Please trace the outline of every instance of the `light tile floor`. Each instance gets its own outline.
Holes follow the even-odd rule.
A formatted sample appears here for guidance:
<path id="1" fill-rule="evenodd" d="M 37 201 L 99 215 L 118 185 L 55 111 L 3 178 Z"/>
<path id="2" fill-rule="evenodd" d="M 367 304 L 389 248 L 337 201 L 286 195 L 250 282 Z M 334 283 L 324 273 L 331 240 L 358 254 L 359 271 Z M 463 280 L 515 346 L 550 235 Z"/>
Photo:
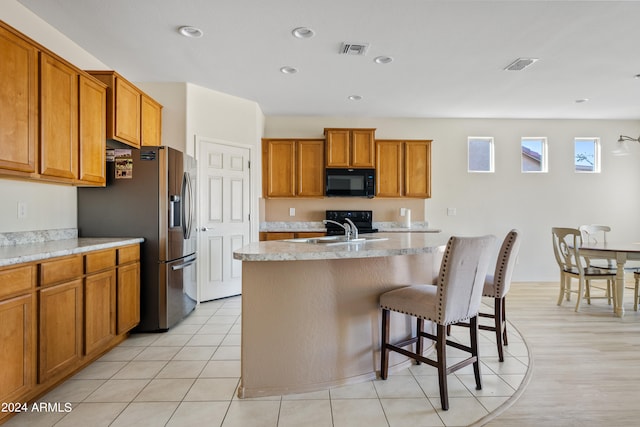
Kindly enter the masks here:
<path id="1" fill-rule="evenodd" d="M 71 412 L 29 412 L 19 414 L 7 422 L 5 426 L 135 426 L 310 427 L 384 426 L 389 427 L 463 426 L 482 423 L 491 417 L 491 413 L 509 406 L 516 391 L 524 384 L 529 364 L 528 350 L 518 331 L 511 327 L 505 361 L 498 362 L 493 333 L 481 330 L 481 349 L 483 389 L 477 392 L 471 365 L 449 376 L 450 411 L 441 411 L 436 369 L 427 365 L 412 366 L 390 376 L 386 381 L 378 380 L 311 393 L 242 400 L 236 396 L 240 373 L 241 296 L 200 304 L 194 312 L 169 332 L 162 334 L 134 334 L 123 343 L 41 398 L 40 402 L 72 402 Z M 469 336 L 466 328 L 454 328 L 453 337 Z M 461 355 L 451 348 L 449 355 L 452 361 Z"/>

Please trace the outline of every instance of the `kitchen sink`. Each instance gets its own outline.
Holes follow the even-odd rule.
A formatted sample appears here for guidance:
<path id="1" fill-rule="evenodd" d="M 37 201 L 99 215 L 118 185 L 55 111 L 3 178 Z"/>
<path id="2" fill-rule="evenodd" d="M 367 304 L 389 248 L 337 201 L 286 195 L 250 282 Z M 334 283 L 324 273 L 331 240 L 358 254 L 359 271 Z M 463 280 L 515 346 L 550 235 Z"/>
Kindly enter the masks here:
<path id="1" fill-rule="evenodd" d="M 370 236 L 360 237 L 348 240 L 346 237 L 341 235 L 342 236 L 328 236 L 309 238 L 302 238 L 288 239 L 282 240 L 286 242 L 303 243 L 328 245 L 353 244 L 359 244 L 367 242 L 378 241 L 383 241 L 389 239 L 385 237 L 376 237 Z"/>

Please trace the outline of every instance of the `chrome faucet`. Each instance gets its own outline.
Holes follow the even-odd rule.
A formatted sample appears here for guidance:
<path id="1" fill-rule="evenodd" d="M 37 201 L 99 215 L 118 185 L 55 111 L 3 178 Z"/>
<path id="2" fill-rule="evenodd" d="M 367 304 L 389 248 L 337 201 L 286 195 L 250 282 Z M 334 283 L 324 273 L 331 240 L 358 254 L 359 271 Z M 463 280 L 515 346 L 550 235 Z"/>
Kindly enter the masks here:
<path id="1" fill-rule="evenodd" d="M 341 224 L 335 221 L 331 220 L 323 220 L 323 224 L 331 223 L 337 225 L 341 227 L 345 230 L 345 235 L 347 240 L 351 240 L 352 238 L 352 232 L 351 227 L 349 223 Z M 353 224 L 350 220 L 346 219 L 352 224 Z M 356 230 L 356 235 L 357 233 L 357 228 Z"/>
<path id="2" fill-rule="evenodd" d="M 351 227 L 351 235 L 352 239 L 358 239 L 358 230 L 355 224 L 349 218 L 345 218 L 345 221 L 349 223 Z"/>

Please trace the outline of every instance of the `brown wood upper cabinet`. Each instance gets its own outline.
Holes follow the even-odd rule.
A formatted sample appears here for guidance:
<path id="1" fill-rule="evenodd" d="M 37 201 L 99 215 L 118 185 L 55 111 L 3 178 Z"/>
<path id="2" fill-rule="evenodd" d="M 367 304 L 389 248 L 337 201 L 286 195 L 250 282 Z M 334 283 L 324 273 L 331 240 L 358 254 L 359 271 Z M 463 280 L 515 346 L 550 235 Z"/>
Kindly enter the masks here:
<path id="1" fill-rule="evenodd" d="M 162 145 L 161 138 L 161 121 L 162 105 L 161 105 L 153 99 L 142 93 L 141 106 L 141 118 L 142 122 L 141 135 L 141 146 L 158 146 Z"/>
<path id="2" fill-rule="evenodd" d="M 79 69 L 0 21 L 0 119 L 0 174 L 29 179 L 39 179 L 70 184 L 91 185 L 105 185 L 105 102 L 106 86 Z"/>
<path id="3" fill-rule="evenodd" d="M 87 71 L 92 75 L 107 85 L 107 114 L 106 139 L 115 140 L 139 149 L 141 145 L 161 145 L 161 112 L 162 106 L 146 95 L 141 90 L 114 71 Z"/>
<path id="4" fill-rule="evenodd" d="M 40 101 L 41 116 L 40 121 L 40 171 L 41 175 L 73 180 L 78 178 L 78 155 L 79 151 L 78 138 L 78 71 L 56 58 L 41 52 L 40 71 L 41 76 Z"/>
<path id="5" fill-rule="evenodd" d="M 375 165 L 375 151 L 374 147 L 375 135 L 375 129 L 328 128 L 324 129 L 326 141 L 326 167 L 331 168 L 373 168 Z"/>
<path id="6" fill-rule="evenodd" d="M 427 198 L 431 197 L 431 140 L 377 140 L 375 144 L 376 150 L 376 197 L 400 197 Z"/>
<path id="7" fill-rule="evenodd" d="M 324 140 L 320 139 L 263 139 L 262 145 L 263 167 L 263 194 L 265 198 L 288 197 L 323 197 L 324 193 Z"/>
<path id="8" fill-rule="evenodd" d="M 105 152 L 106 144 L 105 138 L 106 128 L 106 86 L 100 82 L 84 75 L 80 75 L 79 86 L 79 154 L 80 158 L 79 179 L 82 183 L 93 185 L 106 185 L 106 156 Z"/>
<path id="9" fill-rule="evenodd" d="M 37 157 L 38 101 L 38 48 L 9 27 L 4 26 L 0 21 L 0 148 L 0 169 L 25 173 L 35 173 Z"/>

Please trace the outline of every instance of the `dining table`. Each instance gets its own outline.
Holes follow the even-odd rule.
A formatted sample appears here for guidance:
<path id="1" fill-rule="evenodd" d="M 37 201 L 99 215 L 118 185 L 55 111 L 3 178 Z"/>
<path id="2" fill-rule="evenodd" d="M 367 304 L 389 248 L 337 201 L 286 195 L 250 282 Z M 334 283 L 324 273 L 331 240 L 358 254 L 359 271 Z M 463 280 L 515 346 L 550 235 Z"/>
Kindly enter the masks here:
<path id="1" fill-rule="evenodd" d="M 602 259 L 613 260 L 616 265 L 616 275 L 615 284 L 613 292 L 614 300 L 614 312 L 619 317 L 623 317 L 625 313 L 623 302 L 624 298 L 625 280 L 625 264 L 631 260 L 640 260 L 640 242 L 591 242 L 589 243 L 583 243 L 580 247 L 580 255 L 594 259 Z"/>

